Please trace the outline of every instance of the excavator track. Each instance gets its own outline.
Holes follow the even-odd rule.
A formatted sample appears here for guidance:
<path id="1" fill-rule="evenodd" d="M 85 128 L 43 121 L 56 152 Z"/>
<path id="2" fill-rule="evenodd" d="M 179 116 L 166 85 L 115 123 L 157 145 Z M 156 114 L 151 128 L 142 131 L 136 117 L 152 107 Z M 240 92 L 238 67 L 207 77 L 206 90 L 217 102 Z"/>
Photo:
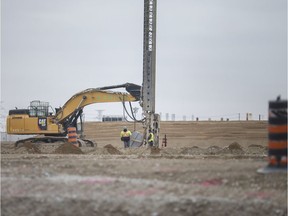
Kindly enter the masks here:
<path id="1" fill-rule="evenodd" d="M 58 142 L 65 143 L 69 142 L 68 141 L 68 138 L 64 137 L 46 136 L 42 136 L 44 137 L 33 137 L 16 141 L 15 143 L 15 147 L 19 147 L 25 143 L 30 142 L 30 143 L 45 144 L 50 144 Z M 93 141 L 85 139 L 77 139 L 77 141 L 79 145 L 79 147 L 96 147 L 96 145 Z"/>

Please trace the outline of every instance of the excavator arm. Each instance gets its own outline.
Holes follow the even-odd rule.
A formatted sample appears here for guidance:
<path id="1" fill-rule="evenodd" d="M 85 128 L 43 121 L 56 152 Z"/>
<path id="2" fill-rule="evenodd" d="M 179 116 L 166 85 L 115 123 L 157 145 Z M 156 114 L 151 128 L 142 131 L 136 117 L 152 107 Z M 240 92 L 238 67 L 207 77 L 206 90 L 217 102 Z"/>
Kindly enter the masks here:
<path id="1" fill-rule="evenodd" d="M 118 102 L 131 101 L 139 101 L 140 99 L 141 86 L 129 83 L 121 85 L 110 86 L 98 88 L 93 88 L 87 89 L 76 94 L 72 96 L 56 114 L 55 119 L 58 123 L 63 123 L 66 119 L 75 114 L 80 110 L 82 110 L 85 106 L 96 103 Z M 128 93 L 106 91 L 117 88 L 122 88 L 120 87 L 125 87 Z"/>

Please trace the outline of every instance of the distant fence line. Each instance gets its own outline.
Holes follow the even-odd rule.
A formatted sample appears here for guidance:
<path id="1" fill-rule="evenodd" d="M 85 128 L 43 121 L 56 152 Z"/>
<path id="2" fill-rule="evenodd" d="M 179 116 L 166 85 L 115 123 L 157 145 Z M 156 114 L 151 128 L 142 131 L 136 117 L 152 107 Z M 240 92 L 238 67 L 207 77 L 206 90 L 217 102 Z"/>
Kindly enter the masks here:
<path id="1" fill-rule="evenodd" d="M 160 116 L 160 120 L 163 121 L 252 121 L 250 120 L 266 121 L 268 118 L 266 116 L 261 114 L 257 115 L 252 115 L 252 113 L 241 113 L 231 114 L 212 116 L 207 116 L 187 115 L 179 115 L 167 113 L 164 114 L 160 112 L 159 114 Z M 99 121 L 106 122 L 123 121 L 125 122 L 127 118 L 129 120 L 128 116 L 124 117 L 119 115 L 120 116 L 104 116 L 100 119 L 97 120 Z M 91 119 L 86 119 L 87 121 L 91 121 Z"/>
<path id="2" fill-rule="evenodd" d="M 226 115 L 210 116 L 203 116 L 189 115 L 191 116 L 185 115 L 179 115 L 167 113 L 164 116 L 163 113 L 159 113 L 161 122 L 162 121 L 252 121 L 250 120 L 257 121 L 266 121 L 267 117 L 266 116 L 261 114 L 253 116 L 252 113 L 240 114 L 239 113 L 235 114 Z M 110 121 L 126 121 L 126 119 L 130 119 L 128 117 L 124 117 L 118 116 L 114 118 L 112 116 L 112 118 L 108 116 L 103 116 L 102 120 L 103 122 Z"/>
<path id="3" fill-rule="evenodd" d="M 263 120 L 267 120 L 267 118 L 265 115 L 261 114 L 253 116 L 252 113 L 247 113 L 243 114 L 243 113 L 230 114 L 213 116 L 207 116 L 187 115 L 178 115 L 174 114 L 166 113 L 164 116 L 163 113 L 160 113 L 160 117 L 161 121 L 231 121 L 240 121 L 259 120 L 259 121 Z"/>

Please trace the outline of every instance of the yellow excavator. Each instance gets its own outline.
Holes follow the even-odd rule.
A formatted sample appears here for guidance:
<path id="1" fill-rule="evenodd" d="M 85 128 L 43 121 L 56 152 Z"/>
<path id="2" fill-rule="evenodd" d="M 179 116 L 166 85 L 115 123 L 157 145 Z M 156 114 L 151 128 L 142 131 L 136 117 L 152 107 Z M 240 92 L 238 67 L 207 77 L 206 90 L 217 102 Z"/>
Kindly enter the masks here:
<path id="1" fill-rule="evenodd" d="M 127 101 L 131 102 L 140 100 L 141 92 L 141 86 L 127 82 L 126 84 L 96 88 L 87 89 L 74 95 L 60 108 L 55 108 L 55 112 L 49 112 L 50 107 L 48 102 L 32 101 L 27 109 L 16 109 L 10 110 L 7 119 L 7 133 L 17 135 L 39 135 L 37 136 L 17 141 L 15 144 L 16 148 L 20 144 L 28 141 L 33 142 L 42 142 L 51 143 L 59 141 L 67 142 L 67 138 L 66 138 L 68 127 L 76 127 L 79 137 L 77 140 L 80 147 L 84 145 L 89 146 L 96 146 L 91 140 L 85 140 L 83 136 L 83 122 L 82 120 L 83 108 L 88 105 L 96 103 L 121 102 L 123 103 Z M 126 88 L 126 92 L 114 92 L 109 90 L 117 88 Z"/>

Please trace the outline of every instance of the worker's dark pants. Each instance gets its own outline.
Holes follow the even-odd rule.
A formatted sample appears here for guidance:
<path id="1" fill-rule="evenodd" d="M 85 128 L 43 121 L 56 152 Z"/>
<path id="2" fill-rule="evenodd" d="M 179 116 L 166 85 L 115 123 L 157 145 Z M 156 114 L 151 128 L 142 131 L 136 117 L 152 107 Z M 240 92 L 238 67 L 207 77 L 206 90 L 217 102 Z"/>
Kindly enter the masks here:
<path id="1" fill-rule="evenodd" d="M 130 141 L 124 141 L 124 148 L 129 148 L 130 146 Z"/>
<path id="2" fill-rule="evenodd" d="M 154 146 L 153 145 L 153 141 L 150 141 L 149 144 L 150 147 Z"/>

